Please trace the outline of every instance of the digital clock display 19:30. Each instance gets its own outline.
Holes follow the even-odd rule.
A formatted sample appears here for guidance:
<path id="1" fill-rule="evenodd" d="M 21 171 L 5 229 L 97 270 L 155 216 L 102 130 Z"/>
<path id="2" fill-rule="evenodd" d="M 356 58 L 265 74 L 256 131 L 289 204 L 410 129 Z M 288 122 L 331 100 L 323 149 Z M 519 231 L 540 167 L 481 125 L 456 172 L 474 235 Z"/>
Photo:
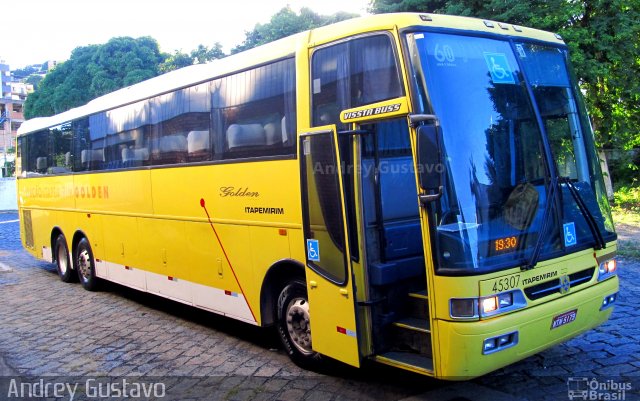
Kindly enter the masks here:
<path id="1" fill-rule="evenodd" d="M 515 249 L 518 245 L 518 238 L 514 236 L 506 237 L 494 240 L 494 252 L 502 252 L 511 251 Z"/>

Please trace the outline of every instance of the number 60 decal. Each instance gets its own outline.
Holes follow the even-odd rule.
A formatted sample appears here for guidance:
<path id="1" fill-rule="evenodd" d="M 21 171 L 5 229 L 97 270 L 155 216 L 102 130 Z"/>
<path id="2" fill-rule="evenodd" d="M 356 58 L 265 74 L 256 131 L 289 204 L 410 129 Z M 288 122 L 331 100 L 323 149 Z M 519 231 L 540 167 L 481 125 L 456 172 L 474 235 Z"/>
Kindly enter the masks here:
<path id="1" fill-rule="evenodd" d="M 454 62 L 455 60 L 455 56 L 453 50 L 449 45 L 445 45 L 441 47 L 440 44 L 436 44 L 434 51 L 434 55 L 437 61 L 440 62 L 444 62 L 445 60 L 448 62 Z"/>

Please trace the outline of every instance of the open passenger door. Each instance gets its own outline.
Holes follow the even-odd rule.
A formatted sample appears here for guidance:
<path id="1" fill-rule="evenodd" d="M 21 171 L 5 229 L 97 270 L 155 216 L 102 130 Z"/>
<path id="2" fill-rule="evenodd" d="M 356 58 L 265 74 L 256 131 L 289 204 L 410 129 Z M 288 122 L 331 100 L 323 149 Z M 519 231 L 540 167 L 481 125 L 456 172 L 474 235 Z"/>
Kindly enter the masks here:
<path id="1" fill-rule="evenodd" d="M 313 350 L 348 364 L 358 367 L 360 363 L 356 322 L 355 291 L 348 240 L 344 199 L 344 191 L 339 150 L 335 126 L 328 126 L 300 135 L 301 186 L 304 234 L 306 245 L 306 272 Z"/>

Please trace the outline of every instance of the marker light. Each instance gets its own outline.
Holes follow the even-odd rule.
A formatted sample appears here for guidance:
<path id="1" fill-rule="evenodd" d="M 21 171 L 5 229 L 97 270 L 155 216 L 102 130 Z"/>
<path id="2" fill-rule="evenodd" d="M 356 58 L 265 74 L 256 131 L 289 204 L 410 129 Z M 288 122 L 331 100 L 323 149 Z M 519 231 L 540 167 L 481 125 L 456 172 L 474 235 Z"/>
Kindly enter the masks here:
<path id="1" fill-rule="evenodd" d="M 617 263 L 615 259 L 610 259 L 599 264 L 598 282 L 604 280 L 616 274 L 617 272 Z"/>
<path id="2" fill-rule="evenodd" d="M 513 303 L 513 294 L 511 293 L 503 293 L 498 296 L 498 304 L 499 308 L 504 308 L 512 305 Z"/>
<path id="3" fill-rule="evenodd" d="M 607 309 L 613 306 L 617 298 L 617 293 L 615 293 L 604 297 L 600 310 L 601 311 Z"/>
<path id="4" fill-rule="evenodd" d="M 483 341 L 483 345 L 482 354 L 486 355 L 506 349 L 514 346 L 518 344 L 519 338 L 519 331 L 513 332 L 494 337 L 488 338 Z"/>

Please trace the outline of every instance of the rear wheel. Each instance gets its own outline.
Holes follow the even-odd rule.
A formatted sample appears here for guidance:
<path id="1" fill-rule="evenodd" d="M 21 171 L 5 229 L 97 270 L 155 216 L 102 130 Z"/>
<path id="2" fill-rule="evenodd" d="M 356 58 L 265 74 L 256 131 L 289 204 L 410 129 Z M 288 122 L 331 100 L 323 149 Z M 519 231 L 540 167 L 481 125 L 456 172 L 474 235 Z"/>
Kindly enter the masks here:
<path id="1" fill-rule="evenodd" d="M 68 283 L 74 281 L 76 276 L 73 270 L 66 240 L 65 236 L 63 234 L 59 234 L 56 239 L 54 247 L 57 271 L 59 276 L 62 281 Z"/>
<path id="2" fill-rule="evenodd" d="M 318 366 L 321 361 L 321 355 L 312 350 L 311 326 L 310 321 L 309 306 L 306 287 L 304 282 L 300 280 L 292 280 L 286 284 L 280 293 L 277 304 L 278 312 L 278 333 L 288 355 L 297 364 L 305 368 L 314 368 Z"/>
<path id="3" fill-rule="evenodd" d="M 76 247 L 75 258 L 75 265 L 79 280 L 85 289 L 90 291 L 94 291 L 98 289 L 100 279 L 96 276 L 95 267 L 95 263 L 89 241 L 85 238 L 82 238 Z"/>

